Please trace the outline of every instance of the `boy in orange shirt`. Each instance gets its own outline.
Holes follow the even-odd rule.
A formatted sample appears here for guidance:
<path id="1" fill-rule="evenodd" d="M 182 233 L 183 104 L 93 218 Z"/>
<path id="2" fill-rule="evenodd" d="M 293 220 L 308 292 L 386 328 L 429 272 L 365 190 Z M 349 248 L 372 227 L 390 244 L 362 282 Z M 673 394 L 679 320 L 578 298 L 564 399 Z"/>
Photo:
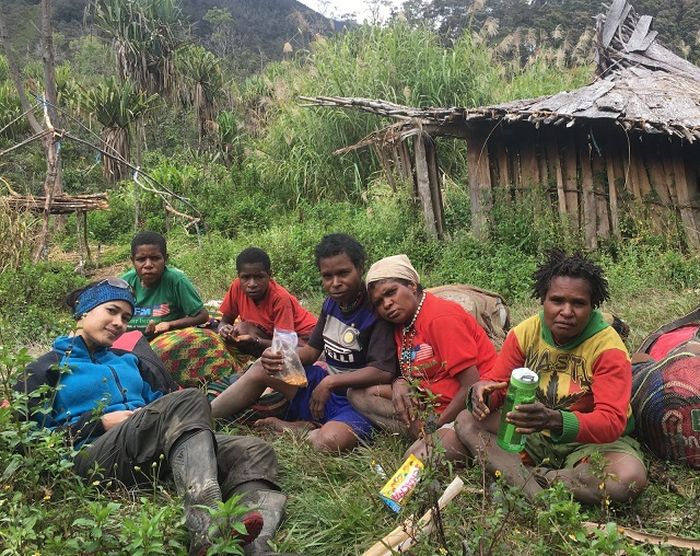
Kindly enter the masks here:
<path id="1" fill-rule="evenodd" d="M 302 345 L 308 339 L 317 322 L 316 317 L 302 307 L 297 298 L 272 279 L 271 262 L 267 252 L 254 246 L 243 250 L 236 259 L 237 277 L 232 283 L 219 309 L 223 315 L 219 329 L 219 333 L 226 342 L 232 344 L 239 350 L 258 357 L 266 348 L 271 346 L 271 339 L 275 328 L 296 332 Z M 233 325 L 239 315 L 240 322 Z"/>

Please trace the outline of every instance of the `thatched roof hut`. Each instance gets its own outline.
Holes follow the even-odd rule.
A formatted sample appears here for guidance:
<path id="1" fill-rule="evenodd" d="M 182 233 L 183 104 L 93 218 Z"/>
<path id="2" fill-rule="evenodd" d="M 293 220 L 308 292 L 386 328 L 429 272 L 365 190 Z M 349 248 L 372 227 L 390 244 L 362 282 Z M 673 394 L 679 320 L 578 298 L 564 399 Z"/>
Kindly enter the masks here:
<path id="1" fill-rule="evenodd" d="M 650 16 L 638 16 L 626 0 L 614 0 L 606 13 L 597 17 L 597 77 L 591 84 L 570 92 L 470 109 L 456 107 L 420 109 L 367 99 L 328 97 L 309 99 L 314 105 L 358 108 L 399 121 L 349 149 L 374 145 L 387 171 L 414 177 L 429 231 L 440 237 L 442 216 L 437 158 L 431 137 L 450 136 L 465 139 L 468 144 L 469 182 L 472 205 L 472 229 L 477 236 L 486 234 L 486 218 L 496 187 L 512 191 L 513 197 L 533 186 L 546 186 L 557 210 L 583 229 L 588 247 L 596 247 L 598 238 L 620 233 L 620 214 L 632 202 L 644 205 L 656 226 L 662 229 L 680 218 L 689 247 L 700 250 L 700 69 L 657 43 Z M 405 143 L 410 136 L 414 138 L 414 157 L 410 157 Z"/>

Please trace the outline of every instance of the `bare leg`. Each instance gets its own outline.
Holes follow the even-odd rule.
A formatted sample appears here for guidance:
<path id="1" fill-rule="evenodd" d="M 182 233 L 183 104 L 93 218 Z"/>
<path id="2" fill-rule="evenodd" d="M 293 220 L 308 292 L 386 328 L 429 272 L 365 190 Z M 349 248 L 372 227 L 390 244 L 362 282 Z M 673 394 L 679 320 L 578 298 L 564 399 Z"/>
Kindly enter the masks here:
<path id="1" fill-rule="evenodd" d="M 391 432 L 405 434 L 408 432 L 404 424 L 395 417 L 394 409 L 392 401 L 392 386 L 384 384 L 363 388 L 353 388 L 348 390 L 347 396 L 353 407 L 359 412 L 368 418 L 372 423 L 381 428 Z"/>
<path id="2" fill-rule="evenodd" d="M 313 423 L 306 421 L 285 421 L 276 417 L 267 417 L 255 421 L 254 426 L 256 428 L 264 428 L 281 432 L 288 430 L 310 431 L 317 428 Z"/>
<path id="3" fill-rule="evenodd" d="M 534 478 L 534 469 L 523 465 L 518 453 L 507 452 L 499 447 L 496 442 L 496 438 L 500 417 L 500 411 L 491 412 L 484 420 L 478 422 L 468 410 L 463 410 L 456 419 L 456 434 L 461 443 L 466 446 L 473 456 L 482 461 L 490 473 L 500 472 L 507 483 L 512 486 L 521 488 L 525 496 L 532 500 L 542 489 Z"/>
<path id="4" fill-rule="evenodd" d="M 316 450 L 323 452 L 337 453 L 350 450 L 358 444 L 359 439 L 348 424 L 338 421 L 329 421 L 321 427 L 310 432 L 307 437 L 309 441 Z"/>
<path id="5" fill-rule="evenodd" d="M 211 402 L 212 416 L 218 418 L 231 416 L 249 407 L 257 401 L 268 386 L 281 393 L 288 399 L 292 399 L 296 393 L 297 388 L 269 375 L 260 362 L 258 361 L 235 382 Z"/>
<path id="6" fill-rule="evenodd" d="M 603 486 L 603 477 L 597 476 L 590 463 L 580 463 L 573 467 L 557 470 L 538 468 L 538 472 L 549 483 L 560 481 L 572 491 L 576 499 L 586 504 L 598 504 L 606 496 L 614 503 L 622 503 L 635 499 L 644 489 L 647 485 L 647 477 L 646 470 L 642 462 L 632 455 L 620 452 L 605 452 L 601 455 L 608 461 L 603 471 L 604 481 Z"/>
<path id="7" fill-rule="evenodd" d="M 454 429 L 446 428 L 442 428 L 438 430 L 433 438 L 435 442 L 440 444 L 444 448 L 445 458 L 450 461 L 464 461 L 470 453 L 460 441 Z M 424 439 L 418 439 L 411 445 L 405 453 L 403 457 L 407 457 L 412 454 L 422 461 L 426 461 L 430 456 L 428 445 Z"/>

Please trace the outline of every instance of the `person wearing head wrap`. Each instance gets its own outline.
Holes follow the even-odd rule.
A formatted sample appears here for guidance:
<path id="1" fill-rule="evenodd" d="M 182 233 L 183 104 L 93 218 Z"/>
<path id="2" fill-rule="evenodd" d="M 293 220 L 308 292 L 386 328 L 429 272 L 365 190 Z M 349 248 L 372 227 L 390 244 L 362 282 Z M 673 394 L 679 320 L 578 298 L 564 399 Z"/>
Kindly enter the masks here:
<path id="1" fill-rule="evenodd" d="M 75 335 L 56 338 L 51 351 L 30 364 L 15 388 L 19 393 L 29 393 L 26 417 L 46 428 L 64 433 L 77 451 L 73 469 L 86 480 L 115 479 L 114 483 L 129 487 L 152 484 L 156 478 L 172 474 L 177 491 L 184 497 L 185 521 L 190 533 L 190 555 L 204 555 L 219 535 L 207 508 L 216 509 L 220 503 L 235 494 L 242 495 L 244 503 L 259 509 L 242 517 L 246 533 L 240 536 L 244 544 L 257 545 L 256 536 L 270 537 L 281 519 L 282 507 L 286 499 L 277 486 L 277 463 L 275 453 L 267 443 L 257 438 L 214 435 L 210 405 L 205 395 L 196 389 L 180 390 L 154 356 L 140 358 L 133 353 L 111 347 L 126 328 L 137 304 L 130 286 L 124 279 L 111 277 L 91 284 L 68 295 L 66 302 L 76 320 Z M 245 554 L 268 554 L 266 542 Z"/>
<path id="2" fill-rule="evenodd" d="M 374 263 L 367 272 L 366 281 L 369 296 L 379 316 L 395 325 L 394 338 L 397 350 L 400 373 L 392 385 L 384 385 L 352 391 L 349 397 L 354 406 L 377 424 L 391 430 L 405 432 L 416 441 L 407 451 L 423 459 L 426 455 L 425 433 L 436 429 L 449 459 L 464 458 L 465 452 L 452 427 L 452 423 L 459 412 L 463 409 L 470 386 L 479 379 L 480 374 L 490 369 L 496 357 L 496 351 L 485 332 L 471 315 L 456 303 L 439 298 L 423 289 L 417 272 L 406 255 L 400 254 L 384 258 Z"/>

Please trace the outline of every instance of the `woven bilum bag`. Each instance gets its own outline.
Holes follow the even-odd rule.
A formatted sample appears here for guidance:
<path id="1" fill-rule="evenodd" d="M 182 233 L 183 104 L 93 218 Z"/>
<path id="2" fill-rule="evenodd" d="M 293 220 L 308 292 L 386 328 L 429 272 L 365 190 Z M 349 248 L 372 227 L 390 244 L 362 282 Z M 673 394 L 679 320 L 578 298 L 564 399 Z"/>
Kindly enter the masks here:
<path id="1" fill-rule="evenodd" d="M 637 437 L 662 459 L 676 461 L 700 470 L 700 343 L 695 339 L 675 349 L 660 361 L 635 364 L 633 370 L 632 404 L 635 420 Z"/>

